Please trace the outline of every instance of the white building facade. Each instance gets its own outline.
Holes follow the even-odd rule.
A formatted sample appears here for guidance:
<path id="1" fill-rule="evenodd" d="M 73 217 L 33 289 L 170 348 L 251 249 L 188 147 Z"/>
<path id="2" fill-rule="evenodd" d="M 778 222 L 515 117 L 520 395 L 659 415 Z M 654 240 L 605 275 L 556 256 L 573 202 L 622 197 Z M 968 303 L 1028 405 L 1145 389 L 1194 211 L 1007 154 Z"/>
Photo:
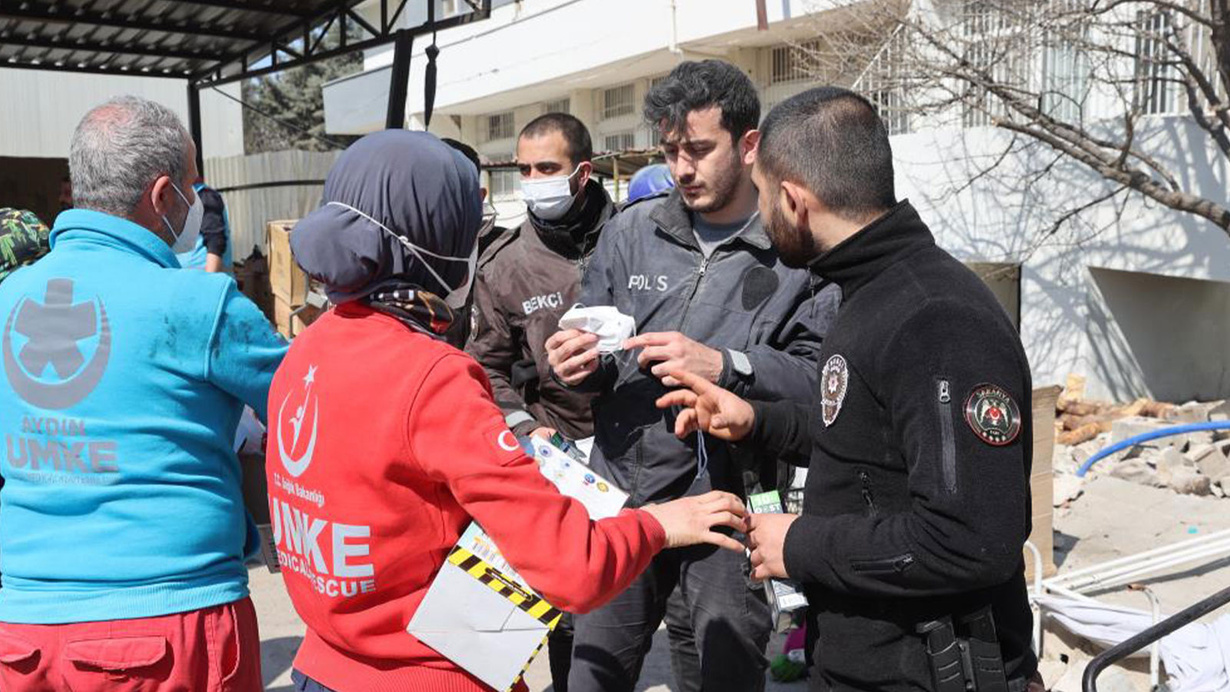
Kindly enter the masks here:
<path id="1" fill-rule="evenodd" d="M 1074 162 L 1061 162 L 1041 184 L 1018 184 L 1044 152 L 1035 148 L 1006 158 L 996 176 L 980 177 L 977 173 L 1004 150 L 1008 136 L 985 118 L 955 112 L 951 118 L 888 118 L 894 146 L 898 197 L 910 199 L 932 226 L 941 245 L 965 261 L 999 269 L 992 284 L 1018 323 L 1038 385 L 1063 384 L 1071 372 L 1087 377 L 1089 396 L 1123 400 L 1144 396 L 1170 400 L 1230 398 L 1230 238 L 1213 224 L 1127 194 L 1092 209 L 1074 229 L 1049 237 L 1044 234 L 1065 212 L 1098 196 L 1107 183 Z M 640 120 L 641 102 L 651 85 L 682 60 L 716 57 L 739 65 L 759 88 L 764 113 L 785 98 L 816 85 L 797 48 L 819 32 L 840 32 L 853 18 L 839 0 L 770 0 L 764 3 L 768 28 L 759 28 L 756 0 L 495 0 L 491 18 L 439 34 L 438 89 L 430 131 L 470 143 L 492 162 L 512 160 L 517 132 L 534 117 L 549 111 L 570 111 L 590 126 L 597 152 L 652 148 L 657 138 Z M 1226 160 L 1182 112 L 1176 93 L 1156 100 L 1139 137 L 1178 171 L 1189 191 L 1228 204 Z M 331 134 L 363 134 L 384 127 L 392 51 L 369 52 L 362 72 L 325 87 L 326 127 Z M 1066 89 L 1080 90 L 1081 63 L 1073 56 L 1050 50 L 1020 70 Z M 407 109 L 411 127 L 423 128 L 423 70 L 428 39 L 419 37 L 413 54 Z M 493 172 L 489 183 L 505 224 L 519 220 L 516 172 Z M 861 90 L 882 104 L 894 95 L 877 91 L 866 65 L 833 77 L 834 82 Z M 457 12 L 464 0 L 438 0 L 440 13 Z M 405 17 L 404 26 L 421 24 L 422 17 Z"/>

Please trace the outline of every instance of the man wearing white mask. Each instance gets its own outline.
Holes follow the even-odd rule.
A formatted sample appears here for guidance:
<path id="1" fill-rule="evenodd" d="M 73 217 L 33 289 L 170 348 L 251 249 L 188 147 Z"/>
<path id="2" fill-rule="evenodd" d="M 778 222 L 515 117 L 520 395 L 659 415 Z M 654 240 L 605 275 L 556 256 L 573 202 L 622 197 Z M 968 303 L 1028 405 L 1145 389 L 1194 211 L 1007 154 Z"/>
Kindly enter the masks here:
<path id="1" fill-rule="evenodd" d="M 579 120 L 569 114 L 549 113 L 530 122 L 519 135 L 517 151 L 522 193 L 527 205 L 527 220 L 518 228 L 502 234 L 483 255 L 475 288 L 475 327 L 467 349 L 486 370 L 509 427 L 517 434 L 549 436 L 556 432 L 571 440 L 592 435 L 591 396 L 561 386 L 551 378 L 544 342 L 557 330 L 558 319 L 578 300 L 581 276 L 605 224 L 616 210 L 603 186 L 592 178 L 592 146 L 589 132 Z"/>
<path id="2" fill-rule="evenodd" d="M 0 352 L 0 433 L 7 445 L 0 496 L 0 549 L 5 557 L 0 602 L 0 685 L 3 690 L 112 689 L 118 684 L 145 690 L 252 690 L 261 688 L 259 637 L 243 559 L 259 545 L 254 523 L 244 510 L 240 466 L 231 446 L 244 404 L 265 416 L 269 386 L 287 346 L 229 276 L 182 270 L 175 253 L 192 249 L 198 237 L 203 209 L 191 186 L 196 174 L 195 147 L 177 116 L 163 105 L 126 96 L 93 108 L 76 128 L 69 152 L 76 208 L 59 214 L 50 236 L 51 251 L 37 263 L 12 273 L 0 287 Z"/>
<path id="3" fill-rule="evenodd" d="M 590 406 L 592 395 L 566 388 L 552 378 L 544 343 L 557 329 L 559 318 L 578 301 L 582 274 L 606 222 L 615 212 L 614 204 L 602 185 L 592 178 L 592 142 L 588 130 L 576 117 L 562 113 L 548 113 L 530 122 L 520 133 L 517 148 L 522 194 L 527 205 L 527 219 L 520 227 L 501 234 L 482 256 L 474 297 L 474 328 L 467 351 L 484 367 L 509 427 L 519 435 L 548 437 L 557 432 L 571 441 L 591 436 L 593 421 Z M 566 623 L 553 633 L 549 649 L 555 691 L 566 692 L 568 662 L 571 650 L 571 628 Z"/>

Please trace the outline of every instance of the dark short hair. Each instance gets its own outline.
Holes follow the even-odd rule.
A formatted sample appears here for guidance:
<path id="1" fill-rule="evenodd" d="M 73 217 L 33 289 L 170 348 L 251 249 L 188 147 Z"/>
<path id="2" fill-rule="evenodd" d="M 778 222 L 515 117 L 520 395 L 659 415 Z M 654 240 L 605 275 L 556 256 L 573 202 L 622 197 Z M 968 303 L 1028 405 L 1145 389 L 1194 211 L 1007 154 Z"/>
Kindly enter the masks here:
<path id="1" fill-rule="evenodd" d="M 736 140 L 757 126 L 760 116 L 760 103 L 755 87 L 747 75 L 735 65 L 719 60 L 710 59 L 702 61 L 689 61 L 681 63 L 649 91 L 644 101 L 643 118 L 656 128 L 665 125 L 668 132 L 679 132 L 686 128 L 687 117 L 690 112 L 716 106 L 721 109 L 721 124 Z"/>
<path id="2" fill-rule="evenodd" d="M 892 155 L 886 128 L 872 104 L 855 92 L 837 87 L 818 87 L 799 94 L 775 106 L 762 124 L 757 163 L 764 175 L 774 182 L 788 180 L 804 186 L 836 214 L 852 220 L 861 220 L 872 214 L 885 211 L 896 204 Z"/>
<path id="3" fill-rule="evenodd" d="M 575 165 L 589 161 L 593 158 L 593 148 L 591 136 L 587 128 L 578 118 L 566 113 L 553 112 L 539 116 L 526 125 L 519 134 L 519 138 L 538 137 L 554 132 L 561 133 L 568 147 L 570 160 Z"/>
<path id="4" fill-rule="evenodd" d="M 481 174 L 482 169 L 481 162 L 478 153 L 473 148 L 466 144 L 457 140 L 450 138 L 442 138 L 441 141 L 455 150 L 459 152 L 477 168 Z"/>

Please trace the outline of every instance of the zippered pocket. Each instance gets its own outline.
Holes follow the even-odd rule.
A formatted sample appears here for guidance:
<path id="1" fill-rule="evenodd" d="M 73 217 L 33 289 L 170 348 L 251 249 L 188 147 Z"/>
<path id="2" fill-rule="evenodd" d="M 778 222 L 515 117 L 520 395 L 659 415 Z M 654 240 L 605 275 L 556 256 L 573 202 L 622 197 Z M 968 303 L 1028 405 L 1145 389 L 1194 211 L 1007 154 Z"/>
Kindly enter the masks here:
<path id="1" fill-rule="evenodd" d="M 854 572 L 862 574 L 902 574 L 915 563 L 915 558 L 912 553 L 905 553 L 892 557 L 883 559 L 852 561 L 851 566 Z"/>
<path id="2" fill-rule="evenodd" d="M 954 426 L 953 425 L 950 383 L 947 379 L 937 378 L 936 383 L 937 409 L 941 434 L 941 457 L 944 491 L 950 494 L 955 494 L 957 490 L 957 477 Z"/>
<path id="3" fill-rule="evenodd" d="M 864 504 L 868 507 L 869 516 L 874 517 L 878 516 L 878 510 L 875 504 L 874 496 L 871 489 L 870 476 L 866 471 L 859 471 L 858 476 L 862 485 L 861 493 Z"/>

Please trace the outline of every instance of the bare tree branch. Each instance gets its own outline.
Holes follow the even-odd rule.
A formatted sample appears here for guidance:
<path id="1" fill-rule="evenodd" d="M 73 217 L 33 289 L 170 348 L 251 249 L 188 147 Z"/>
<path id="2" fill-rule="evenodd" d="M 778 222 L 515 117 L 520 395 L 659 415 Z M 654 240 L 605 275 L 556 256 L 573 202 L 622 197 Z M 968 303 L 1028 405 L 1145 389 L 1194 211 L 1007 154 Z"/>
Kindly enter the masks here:
<path id="1" fill-rule="evenodd" d="M 1230 209 L 1202 197 L 1181 191 L 1169 190 L 1159 185 L 1149 176 L 1140 171 L 1126 170 L 1110 164 L 1099 158 L 1051 133 L 1004 120 L 999 126 L 1032 137 L 1090 167 L 1103 176 L 1139 192 L 1170 208 L 1206 218 L 1225 230 L 1230 228 Z"/>
<path id="2" fill-rule="evenodd" d="M 1088 11 L 1089 16 L 1096 16 L 1112 12 L 1123 6 L 1136 6 L 1144 4 L 1152 5 L 1159 9 L 1165 10 L 1185 16 L 1194 21 L 1212 27 L 1214 22 L 1209 16 L 1203 15 L 1184 4 L 1167 0 L 1149 0 L 1145 3 L 1140 0 L 1109 0 L 1105 2 L 1094 0 Z"/>

